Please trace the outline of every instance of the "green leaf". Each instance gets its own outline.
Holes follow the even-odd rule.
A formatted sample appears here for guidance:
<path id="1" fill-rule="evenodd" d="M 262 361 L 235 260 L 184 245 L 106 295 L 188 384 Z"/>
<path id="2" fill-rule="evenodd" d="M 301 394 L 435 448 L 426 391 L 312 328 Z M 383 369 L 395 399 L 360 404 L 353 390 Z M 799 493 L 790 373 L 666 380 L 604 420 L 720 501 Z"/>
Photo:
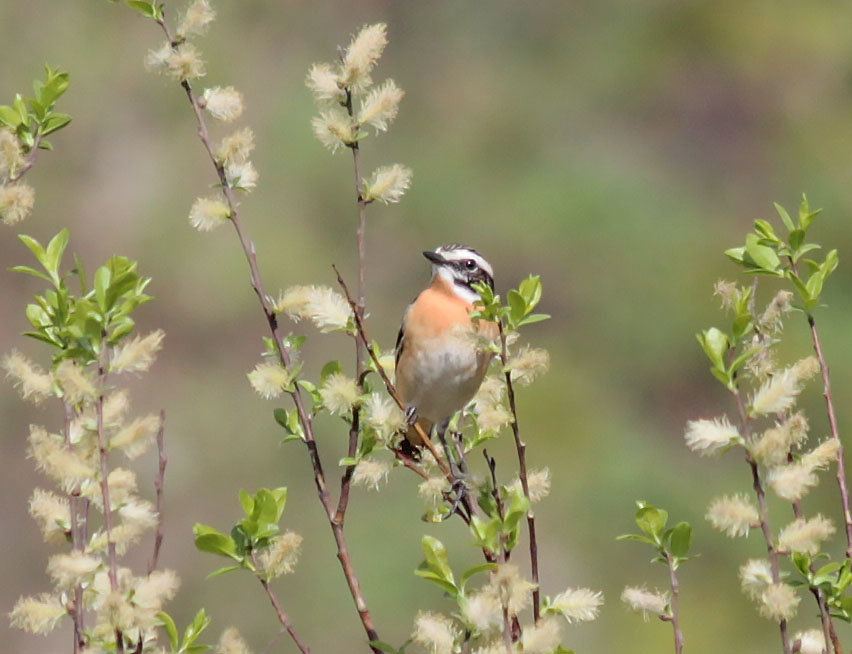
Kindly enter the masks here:
<path id="1" fill-rule="evenodd" d="M 238 494 L 240 503 L 246 516 L 251 516 L 254 510 L 255 505 L 253 496 L 243 489 L 240 489 Z"/>
<path id="2" fill-rule="evenodd" d="M 341 363 L 337 360 L 333 360 L 326 363 L 323 367 L 320 374 L 320 384 L 322 385 L 325 381 L 327 377 L 333 374 L 338 373 L 343 374 L 343 369 Z"/>
<path id="3" fill-rule="evenodd" d="M 729 347 L 729 339 L 727 335 L 717 328 L 711 327 L 697 335 L 698 340 L 710 360 L 716 369 L 720 370 L 724 370 L 724 357 Z"/>
<path id="4" fill-rule="evenodd" d="M 805 232 L 799 229 L 794 229 L 790 231 L 789 238 L 789 242 L 790 248 L 794 253 L 798 254 L 798 251 L 804 242 Z"/>
<path id="5" fill-rule="evenodd" d="M 791 233 L 795 228 L 795 226 L 787 211 L 779 204 L 776 202 L 774 204 L 776 211 L 780 217 L 785 226 Z"/>
<path id="6" fill-rule="evenodd" d="M 498 565 L 495 563 L 483 563 L 470 568 L 462 574 L 459 584 L 463 590 L 471 577 L 482 572 L 490 572 L 498 569 Z"/>
<path id="7" fill-rule="evenodd" d="M 550 314 L 529 314 L 520 321 L 518 322 L 517 326 L 521 326 L 534 323 L 540 322 L 551 318 Z"/>
<path id="8" fill-rule="evenodd" d="M 527 312 L 527 304 L 522 295 L 513 289 L 508 292 L 507 299 L 510 310 L 509 317 L 512 324 L 517 324 L 524 316 Z"/>
<path id="9" fill-rule="evenodd" d="M 182 650 L 191 651 L 186 649 L 193 645 L 200 635 L 209 625 L 211 621 L 203 607 L 198 612 L 191 623 L 186 629 L 184 633 L 183 642 L 181 648 Z"/>
<path id="10" fill-rule="evenodd" d="M 243 565 L 230 565 L 218 569 L 210 573 L 206 577 L 206 579 L 211 579 L 219 576 L 226 573 L 242 569 Z"/>
<path id="11" fill-rule="evenodd" d="M 137 11 L 144 16 L 151 18 L 156 18 L 157 14 L 156 7 L 150 2 L 146 2 L 142 0 L 127 0 L 127 5 Z"/>
<path id="12" fill-rule="evenodd" d="M 42 134 L 46 136 L 61 129 L 66 126 L 71 122 L 72 118 L 70 115 L 61 113 L 52 113 L 45 121 L 43 125 Z"/>
<path id="13" fill-rule="evenodd" d="M 636 534 L 624 534 L 616 537 L 616 541 L 629 541 L 627 540 L 637 541 L 652 545 L 656 545 L 654 540 L 645 536 L 640 535 Z"/>
<path id="14" fill-rule="evenodd" d="M 156 614 L 166 632 L 170 645 L 172 651 L 177 650 L 179 641 L 178 631 L 174 621 L 169 614 L 163 611 L 160 611 Z"/>
<path id="15" fill-rule="evenodd" d="M 738 263 L 743 264 L 745 255 L 745 247 L 736 247 L 724 251 L 724 254 L 734 261 Z"/>
<path id="16" fill-rule="evenodd" d="M 822 271 L 817 271 L 810 276 L 805 286 L 808 296 L 814 300 L 818 300 L 823 288 L 824 279 Z"/>
<path id="17" fill-rule="evenodd" d="M 46 250 L 46 259 L 48 263 L 48 270 L 57 274 L 63 257 L 68 244 L 70 235 L 69 230 L 65 228 L 55 235 L 48 244 Z"/>
<path id="18" fill-rule="evenodd" d="M 664 529 L 666 524 L 668 515 L 666 511 L 649 505 L 644 505 L 637 511 L 635 521 L 641 530 L 658 541 L 660 536 Z"/>
<path id="19" fill-rule="evenodd" d="M 540 276 L 532 275 L 521 282 L 518 289 L 521 295 L 524 299 L 526 303 L 526 312 L 528 313 L 534 309 L 540 301 L 542 294 L 542 286 Z"/>
<path id="20" fill-rule="evenodd" d="M 37 270 L 30 267 L 21 265 L 22 266 L 14 266 L 9 269 L 10 271 L 19 272 L 25 273 L 45 280 L 52 283 L 52 278 L 42 272 Z"/>
<path id="21" fill-rule="evenodd" d="M 682 558 L 686 557 L 690 549 L 692 536 L 692 530 L 691 525 L 685 522 L 681 522 L 674 527 L 671 533 L 670 544 L 671 552 L 675 557 Z"/>
<path id="22" fill-rule="evenodd" d="M 48 269 L 47 260 L 48 262 L 46 251 L 36 239 L 24 234 L 18 235 L 19 240 L 27 246 L 42 266 Z"/>
<path id="23" fill-rule="evenodd" d="M 759 243 L 759 237 L 755 234 L 748 234 L 746 238 L 746 256 L 744 260 L 747 265 L 751 265 L 767 272 L 776 273 L 780 265 L 780 260 L 776 252 L 770 247 Z"/>
<path id="24" fill-rule="evenodd" d="M 759 219 L 754 222 L 755 231 L 763 238 L 778 244 L 781 244 L 781 240 L 777 237 L 771 224 L 767 220 Z"/>
<path id="25" fill-rule="evenodd" d="M 109 268 L 105 266 L 101 266 L 96 270 L 94 277 L 94 287 L 97 304 L 101 311 L 106 311 L 107 307 L 107 292 L 109 288 L 112 275 Z"/>
<path id="26" fill-rule="evenodd" d="M 451 587 L 455 588 L 453 572 L 448 562 L 448 557 L 445 546 L 437 539 L 428 535 L 424 535 L 422 539 L 422 545 L 425 557 L 425 563 L 428 570 L 435 574 L 438 578 L 447 582 Z"/>
<path id="27" fill-rule="evenodd" d="M 236 560 L 240 560 L 236 553 L 236 544 L 233 539 L 210 526 L 199 523 L 196 523 L 193 528 L 193 532 L 195 536 L 195 546 L 202 551 L 232 558 Z"/>
<path id="28" fill-rule="evenodd" d="M 47 327 L 52 324 L 51 318 L 45 310 L 40 306 L 36 304 L 28 304 L 25 311 L 25 314 L 30 323 L 36 328 Z"/>
<path id="29" fill-rule="evenodd" d="M 388 652 L 390 654 L 399 654 L 404 651 L 402 649 L 398 649 L 387 643 L 383 641 L 377 640 L 372 640 L 374 641 L 369 641 L 369 645 L 373 648 L 378 649 L 384 652 Z"/>
<path id="30" fill-rule="evenodd" d="M 14 108 L 7 105 L 0 105 L 0 122 L 15 130 L 22 122 L 21 118 L 17 111 Z"/>
<path id="31" fill-rule="evenodd" d="M 21 123 L 25 127 L 29 127 L 29 113 L 26 107 L 24 100 L 20 94 L 16 94 L 13 104 L 14 107 L 21 119 Z"/>

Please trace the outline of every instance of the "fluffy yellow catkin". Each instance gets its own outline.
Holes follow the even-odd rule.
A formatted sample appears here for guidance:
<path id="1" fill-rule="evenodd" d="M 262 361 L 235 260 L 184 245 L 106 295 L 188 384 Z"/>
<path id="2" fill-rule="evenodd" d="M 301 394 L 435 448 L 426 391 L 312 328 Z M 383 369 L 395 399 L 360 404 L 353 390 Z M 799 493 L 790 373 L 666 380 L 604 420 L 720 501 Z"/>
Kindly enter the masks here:
<path id="1" fill-rule="evenodd" d="M 354 405 L 360 401 L 360 393 L 355 380 L 341 373 L 336 372 L 328 375 L 323 382 L 319 392 L 324 406 L 334 415 L 346 415 Z"/>
<path id="2" fill-rule="evenodd" d="M 815 357 L 809 357 L 777 373 L 762 385 L 754 395 L 751 402 L 751 412 L 760 415 L 776 414 L 788 410 L 795 404 L 797 397 L 801 391 L 803 383 L 819 370 L 819 363 Z"/>
<path id="3" fill-rule="evenodd" d="M 34 205 L 35 195 L 33 188 L 24 182 L 19 182 L 11 184 L 0 185 L 0 222 L 7 225 L 11 225 L 16 224 L 24 220 L 32 211 Z"/>
<path id="4" fill-rule="evenodd" d="M 411 638 L 417 643 L 429 649 L 432 654 L 442 654 L 453 651 L 455 641 L 460 635 L 460 631 L 451 618 L 443 615 L 425 611 L 419 611 L 416 617 L 414 630 Z"/>
<path id="5" fill-rule="evenodd" d="M 157 354 L 161 349 L 165 334 L 162 330 L 156 330 L 144 336 L 137 335 L 127 341 L 113 351 L 110 363 L 110 370 L 114 372 L 146 372 L 153 363 Z"/>
<path id="6" fill-rule="evenodd" d="M 380 167 L 375 171 L 371 179 L 365 183 L 364 198 L 368 201 L 378 201 L 388 204 L 399 202 L 410 186 L 413 174 L 410 168 L 399 164 Z"/>
<path id="7" fill-rule="evenodd" d="M 282 366 L 276 363 L 261 362 L 256 365 L 254 370 L 247 375 L 251 385 L 258 394 L 265 399 L 272 399 L 280 396 L 283 392 L 284 388 L 289 384 L 291 379 L 288 371 Z"/>
<path id="8" fill-rule="evenodd" d="M 553 600 L 551 605 L 562 614 L 569 623 L 591 621 L 597 618 L 600 608 L 604 602 L 602 592 L 584 588 L 571 589 L 569 588 L 557 595 Z"/>
<path id="9" fill-rule="evenodd" d="M 23 398 L 38 404 L 52 394 L 53 380 L 51 375 L 44 372 L 42 368 L 31 361 L 21 353 L 14 351 L 3 358 L 2 365 L 8 377 L 18 389 Z"/>
<path id="10" fill-rule="evenodd" d="M 354 471 L 352 481 L 357 486 L 361 486 L 378 491 L 382 483 L 386 482 L 392 466 L 391 462 L 383 459 L 379 459 L 372 457 L 366 457 L 357 464 Z"/>
<path id="11" fill-rule="evenodd" d="M 745 495 L 739 494 L 731 496 L 723 496 L 712 501 L 705 517 L 713 526 L 731 537 L 747 536 L 751 528 L 759 523 L 759 515 L 757 509 Z"/>
<path id="12" fill-rule="evenodd" d="M 35 597 L 20 597 L 9 615 L 11 626 L 34 634 L 45 635 L 57 627 L 61 619 L 67 614 L 67 610 L 59 598 L 48 594 L 42 594 Z"/>
<path id="13" fill-rule="evenodd" d="M 344 55 L 342 64 L 341 81 L 344 86 L 361 90 L 366 88 L 371 84 L 370 73 L 380 58 L 387 43 L 387 26 L 383 23 L 363 27 L 349 45 Z"/>
<path id="14" fill-rule="evenodd" d="M 229 627 L 222 633 L 216 649 L 217 654 L 251 654 L 251 651 L 245 641 L 244 641 L 235 627 Z"/>
<path id="15" fill-rule="evenodd" d="M 711 419 L 713 420 L 703 419 L 688 422 L 685 440 L 688 447 L 702 456 L 715 454 L 729 445 L 740 437 L 738 430 L 731 424 L 727 417 Z"/>
<path id="16" fill-rule="evenodd" d="M 293 572 L 301 551 L 302 536 L 292 531 L 288 531 L 283 534 L 272 539 L 268 547 L 261 552 L 259 559 L 260 564 L 267 579 L 270 579 Z"/>
<path id="17" fill-rule="evenodd" d="M 637 587 L 625 587 L 621 595 L 621 600 L 627 604 L 632 610 L 642 613 L 646 621 L 651 613 L 661 616 L 665 616 L 669 615 L 668 605 L 669 601 L 668 596 L 663 593 L 649 591 L 643 588 Z"/>

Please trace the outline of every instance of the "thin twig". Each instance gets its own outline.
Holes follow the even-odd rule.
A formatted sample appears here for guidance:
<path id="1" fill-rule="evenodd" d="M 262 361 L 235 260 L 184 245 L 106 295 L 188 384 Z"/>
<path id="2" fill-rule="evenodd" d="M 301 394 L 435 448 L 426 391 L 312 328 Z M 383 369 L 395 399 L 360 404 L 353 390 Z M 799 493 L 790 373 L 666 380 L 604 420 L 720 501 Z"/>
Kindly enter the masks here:
<path id="1" fill-rule="evenodd" d="M 104 426 L 103 408 L 106 385 L 106 373 L 109 350 L 106 333 L 102 331 L 101 346 L 98 362 L 98 396 L 96 404 L 96 415 L 99 455 L 100 469 L 100 484 L 103 504 L 104 526 L 107 538 L 108 561 L 109 565 L 108 576 L 112 592 L 118 591 L 117 568 L 117 556 L 115 543 L 112 538 L 112 511 L 110 501 L 108 481 L 109 469 L 106 436 Z M 117 628 L 115 634 L 117 651 L 122 654 L 124 650 L 123 633 Z"/>
<path id="2" fill-rule="evenodd" d="M 676 574 L 676 568 L 674 558 L 669 552 L 665 552 L 665 556 L 669 570 L 671 590 L 672 592 L 670 604 L 671 614 L 668 619 L 672 624 L 674 633 L 675 647 L 675 654 L 682 654 L 684 642 L 684 636 L 680 626 L 679 611 L 679 581 Z"/>
<path id="3" fill-rule="evenodd" d="M 840 492 L 844 519 L 847 545 L 846 550 L 846 559 L 852 559 L 852 511 L 850 511 L 850 496 L 846 476 L 844 446 L 839 434 L 838 424 L 833 401 L 829 367 L 824 355 L 820 338 L 813 314 L 807 311 L 806 315 L 811 334 L 813 347 L 818 359 L 824 386 L 823 394 L 826 404 L 832 437 L 837 443 L 837 468 L 836 477 Z M 790 256 L 789 260 L 792 271 L 798 276 L 798 265 Z"/>
<path id="4" fill-rule="evenodd" d="M 838 424 L 833 401 L 829 367 L 825 359 L 817 327 L 813 315 L 808 312 L 807 317 L 812 337 L 813 344 L 820 366 L 824 387 L 823 393 L 825 400 L 828 414 L 832 437 L 837 442 L 837 471 L 836 476 L 841 496 L 847 542 L 846 553 L 846 558 L 852 558 L 852 512 L 850 512 L 850 499 L 846 476 L 845 465 L 844 447 L 839 434 Z"/>
<path id="5" fill-rule="evenodd" d="M 264 589 L 269 599 L 284 630 L 286 630 L 296 645 L 303 654 L 310 654 L 310 648 L 303 643 L 296 632 L 288 615 L 281 605 L 277 597 L 271 588 L 267 579 L 261 574 L 256 574 L 257 578 Z M 257 568 L 257 562 L 254 553 L 252 552 L 252 560 Z"/>
<path id="6" fill-rule="evenodd" d="M 364 317 L 366 304 L 366 250 L 365 246 L 366 228 L 366 207 L 362 191 L 363 185 L 359 163 L 359 147 L 357 141 L 350 146 L 353 155 L 354 183 L 359 216 L 356 234 L 359 276 L 358 293 L 358 303 L 354 310 L 360 318 Z M 348 504 L 355 465 L 346 465 L 341 480 L 341 489 L 335 519 L 342 525 L 345 519 L 345 514 Z M 350 426 L 347 456 L 351 459 L 356 456 L 360 432 L 360 420 L 361 406 L 355 406 L 352 411 L 352 421 Z M 363 394 L 364 389 L 363 385 L 365 370 L 362 345 L 358 338 L 354 338 L 358 392 Z M 346 89 L 346 108 L 350 119 L 353 115 L 351 90 Z"/>
<path id="7" fill-rule="evenodd" d="M 780 575 L 779 556 L 770 525 L 768 506 L 765 492 L 759 472 L 758 466 L 748 449 L 744 448 L 746 461 L 751 469 L 753 487 L 758 501 L 760 525 L 765 541 L 770 560 L 772 578 L 774 584 L 780 583 Z M 740 421 L 741 432 L 744 438 L 748 438 L 749 428 L 749 419 L 739 390 L 731 390 L 735 399 Z M 791 647 L 788 634 L 787 621 L 782 619 L 778 622 L 784 654 L 791 654 Z"/>
<path id="8" fill-rule="evenodd" d="M 532 579 L 534 584 L 533 595 L 533 607 L 534 619 L 536 624 L 540 618 L 540 598 L 538 553 L 534 514 L 531 507 L 526 460 L 526 444 L 520 437 L 518 417 L 515 396 L 510 370 L 506 369 L 508 364 L 508 350 L 506 336 L 502 322 L 498 322 L 501 345 L 500 359 L 505 371 L 504 375 L 510 409 L 513 418 L 511 425 L 519 463 L 519 474 L 524 494 L 530 505 L 527 514 L 527 519 L 529 534 L 529 543 Z"/>
<path id="9" fill-rule="evenodd" d="M 241 222 L 233 189 L 228 183 L 222 163 L 217 160 L 211 145 L 207 128 L 198 99 L 188 81 L 184 79 L 181 84 L 192 107 L 196 119 L 199 137 L 215 169 L 230 212 L 230 219 L 236 231 L 250 270 L 250 281 L 260 303 L 276 346 L 278 356 L 285 368 L 290 368 L 291 358 L 280 331 L 276 314 L 266 293 L 257 262 L 255 245 L 247 236 Z M 305 436 L 304 441 L 308 450 L 318 494 L 329 521 L 335 540 L 341 565 L 361 621 L 369 640 L 374 641 L 380 639 L 352 564 L 342 524 L 336 520 L 336 508 L 328 490 L 326 479 L 312 427 L 312 420 L 305 407 L 299 386 L 289 393 L 294 402 Z M 171 44 L 176 45 L 166 22 L 162 19 L 157 21 Z M 380 654 L 380 649 L 370 646 L 374 654 Z"/>
<path id="10" fill-rule="evenodd" d="M 154 484 L 156 495 L 156 508 L 158 517 L 152 558 L 149 564 L 148 571 L 149 576 L 157 567 L 160 551 L 164 535 L 163 523 L 164 525 L 163 511 L 164 507 L 163 496 L 165 472 L 168 460 L 166 455 L 164 439 L 165 419 L 165 410 L 160 410 L 159 428 L 157 433 L 156 440 L 158 455 L 158 474 Z"/>
<path id="11" fill-rule="evenodd" d="M 85 607 L 83 601 L 83 585 L 79 583 L 75 585 L 73 621 L 74 625 L 74 645 L 73 652 L 76 654 L 85 647 Z M 68 494 L 69 504 L 71 537 L 73 550 L 83 552 L 83 542 L 78 512 L 78 505 L 80 498 L 80 490 L 77 486 Z M 68 402 L 63 402 L 64 410 L 64 435 L 66 448 L 72 451 L 73 447 L 71 440 L 71 424 L 75 414 L 74 408 Z"/>

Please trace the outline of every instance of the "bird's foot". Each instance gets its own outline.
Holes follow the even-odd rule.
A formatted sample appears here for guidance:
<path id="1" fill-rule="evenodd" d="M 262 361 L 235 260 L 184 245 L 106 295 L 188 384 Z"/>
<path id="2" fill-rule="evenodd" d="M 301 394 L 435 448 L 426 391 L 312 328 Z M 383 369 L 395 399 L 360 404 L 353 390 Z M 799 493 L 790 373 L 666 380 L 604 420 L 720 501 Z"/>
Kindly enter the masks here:
<path id="1" fill-rule="evenodd" d="M 411 405 L 406 408 L 405 413 L 406 424 L 409 426 L 413 426 L 417 422 L 418 414 L 416 406 Z"/>

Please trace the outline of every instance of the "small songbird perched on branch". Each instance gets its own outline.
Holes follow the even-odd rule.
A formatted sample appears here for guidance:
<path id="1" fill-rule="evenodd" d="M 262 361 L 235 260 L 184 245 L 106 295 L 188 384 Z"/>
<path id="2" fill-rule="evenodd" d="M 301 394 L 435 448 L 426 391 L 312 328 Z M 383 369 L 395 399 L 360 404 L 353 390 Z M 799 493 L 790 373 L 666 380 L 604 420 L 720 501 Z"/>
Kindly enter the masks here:
<path id="1" fill-rule="evenodd" d="M 431 282 L 408 307 L 404 315 L 396 345 L 396 387 L 412 421 L 416 419 L 428 435 L 433 425 L 438 426 L 438 433 L 442 438 L 451 417 L 471 400 L 481 384 L 493 354 L 481 346 L 480 335 L 489 339 L 497 336 L 497 325 L 491 322 L 471 320 L 470 314 L 479 296 L 472 285 L 480 281 L 493 288 L 493 268 L 481 255 L 471 248 L 456 244 L 450 244 L 422 253 L 432 264 Z M 407 439 L 412 445 L 421 445 L 421 440 L 413 428 L 408 430 Z"/>

